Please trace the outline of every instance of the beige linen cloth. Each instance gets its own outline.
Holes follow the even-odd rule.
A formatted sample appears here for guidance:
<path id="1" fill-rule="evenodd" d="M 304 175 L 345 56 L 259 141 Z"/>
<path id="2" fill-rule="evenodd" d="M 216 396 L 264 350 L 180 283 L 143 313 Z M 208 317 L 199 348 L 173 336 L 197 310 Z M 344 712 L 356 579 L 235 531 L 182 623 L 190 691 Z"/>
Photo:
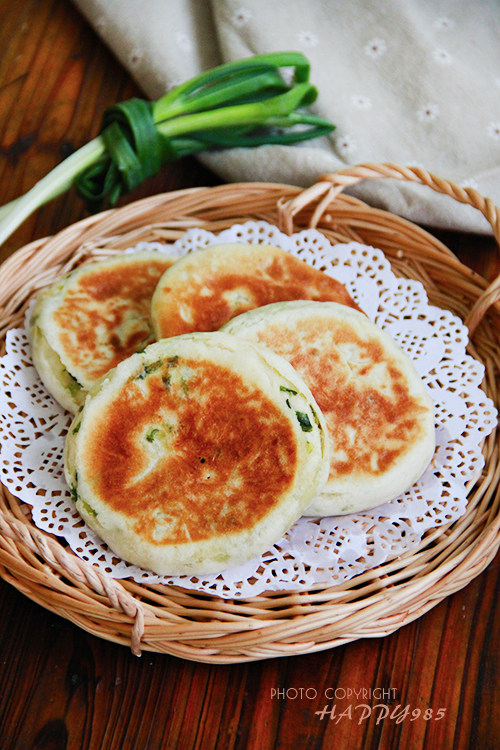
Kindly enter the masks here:
<path id="1" fill-rule="evenodd" d="M 403 166 L 420 166 L 437 175 L 476 189 L 500 205 L 500 0 L 266 0 L 72 0 L 149 97 L 155 99 L 174 86 L 211 66 L 259 53 L 296 50 L 304 53 L 311 62 L 311 80 L 320 92 L 311 110 L 335 123 L 336 129 L 327 137 L 291 146 L 264 146 L 253 149 L 236 149 L 201 155 L 200 159 L 226 181 L 282 182 L 304 186 L 314 183 L 322 174 L 363 162 L 390 162 Z M 429 226 L 487 232 L 490 227 L 478 211 L 423 187 L 387 180 L 364 182 L 350 191 L 370 203 Z"/>

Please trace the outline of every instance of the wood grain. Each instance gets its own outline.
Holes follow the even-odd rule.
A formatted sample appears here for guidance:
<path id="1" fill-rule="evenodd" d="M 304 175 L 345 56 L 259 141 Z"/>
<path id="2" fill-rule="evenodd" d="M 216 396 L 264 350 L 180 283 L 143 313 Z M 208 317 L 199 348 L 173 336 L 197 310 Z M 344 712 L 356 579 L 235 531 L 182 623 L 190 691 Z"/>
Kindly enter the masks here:
<path id="1" fill-rule="evenodd" d="M 196 748 L 309 748 L 409 748 L 416 749 L 478 748 L 490 750 L 499 746 L 500 722 L 496 704 L 500 686 L 498 619 L 499 555 L 486 571 L 461 591 L 444 601 L 418 620 L 387 637 L 353 642 L 319 654 L 228 666 L 199 664 L 155 653 L 136 658 L 125 648 L 96 638 L 30 601 L 4 581 L 0 581 L 0 728 L 2 750 L 33 748 L 38 750 Z M 3 204 L 23 193 L 62 159 L 96 134 L 104 106 L 139 93 L 133 82 L 70 3 L 63 0 L 26 0 L 22 4 L 0 0 L 0 185 Z M 51 234 L 86 215 L 73 192 L 47 205 L 30 218 L 0 250 L 0 260 L 33 239 Z M 500 270 L 497 251 L 491 238 L 446 232 L 435 233 L 471 267 L 491 280 Z M 137 190 L 134 198 L 177 188 L 217 184 L 220 180 L 192 159 L 175 163 Z M 437 720 L 438 709 L 444 709 L 443 719 Z"/>

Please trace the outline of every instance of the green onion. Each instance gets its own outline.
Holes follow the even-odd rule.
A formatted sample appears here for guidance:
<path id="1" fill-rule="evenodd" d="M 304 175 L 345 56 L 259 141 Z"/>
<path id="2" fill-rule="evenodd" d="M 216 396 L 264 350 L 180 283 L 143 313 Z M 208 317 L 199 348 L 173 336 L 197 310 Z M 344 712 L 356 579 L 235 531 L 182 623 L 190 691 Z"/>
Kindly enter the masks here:
<path id="1" fill-rule="evenodd" d="M 302 431 L 309 432 L 313 430 L 313 427 L 307 414 L 303 412 L 296 411 L 296 416 L 301 427 Z"/>
<path id="2" fill-rule="evenodd" d="M 293 390 L 282 385 L 280 385 L 280 391 L 288 393 L 292 395 L 296 395 L 299 393 L 297 392 L 299 391 Z"/>
<path id="3" fill-rule="evenodd" d="M 84 500 L 80 498 L 80 503 L 83 508 L 88 514 L 92 516 L 97 517 L 98 514 L 97 511 Z"/>
<path id="4" fill-rule="evenodd" d="M 67 374 L 68 380 L 66 387 L 72 397 L 76 396 L 82 388 L 82 386 L 74 376 L 73 376 L 66 370 L 63 371 Z"/>
<path id="5" fill-rule="evenodd" d="M 163 360 L 160 359 L 152 363 L 147 364 L 143 366 L 143 370 L 137 375 L 135 379 L 144 379 L 148 375 L 157 370 L 163 365 Z"/>
<path id="6" fill-rule="evenodd" d="M 289 144 L 323 135 L 333 130 L 334 126 L 326 120 L 301 111 L 317 99 L 317 90 L 309 82 L 309 62 L 300 52 L 282 52 L 260 55 L 222 65 L 205 72 L 180 85 L 155 102 L 134 98 L 107 108 L 104 113 L 101 133 L 58 165 L 23 196 L 0 208 L 0 245 L 37 209 L 74 186 L 91 213 L 115 205 L 121 196 L 132 191 L 144 180 L 158 173 L 165 163 L 202 151 L 238 147 L 253 147 L 264 144 Z M 283 68 L 294 68 L 292 83 L 287 84 L 279 71 Z"/>

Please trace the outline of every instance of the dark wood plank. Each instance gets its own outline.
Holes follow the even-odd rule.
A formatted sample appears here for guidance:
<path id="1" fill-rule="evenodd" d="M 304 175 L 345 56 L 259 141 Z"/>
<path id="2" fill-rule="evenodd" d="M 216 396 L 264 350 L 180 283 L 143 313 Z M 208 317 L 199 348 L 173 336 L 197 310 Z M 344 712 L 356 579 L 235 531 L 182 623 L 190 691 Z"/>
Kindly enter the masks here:
<path id="1" fill-rule="evenodd" d="M 484 574 L 415 622 L 385 638 L 359 641 L 317 654 L 228 666 L 197 664 L 161 654 L 146 654 L 135 658 L 126 648 L 97 639 L 26 599 L 2 582 L 0 586 L 0 659 L 3 686 L 0 697 L 0 731 L 5 747 L 96 747 L 100 748 L 187 747 L 311 748 L 352 747 L 375 748 L 494 748 L 500 727 L 495 702 L 499 687 L 498 610 L 499 557 Z M 425 711 L 432 711 L 433 718 L 424 720 Z M 437 720 L 439 709 L 445 709 L 443 719 Z"/>
<path id="2" fill-rule="evenodd" d="M 38 750 L 196 748 L 307 748 L 313 750 L 336 748 L 492 749 L 498 746 L 500 725 L 495 703 L 499 690 L 498 588 L 500 555 L 488 569 L 461 591 L 445 600 L 417 621 L 384 638 L 367 639 L 316 654 L 233 665 L 198 664 L 165 655 L 144 653 L 139 660 L 127 648 L 96 638 L 27 599 L 6 582 L 0 580 L 0 733 L 2 750 L 33 748 Z M 135 85 L 68 0 L 26 0 L 23 4 L 0 0 L 0 45 L 0 182 L 5 203 L 29 188 L 65 156 L 96 134 L 104 106 L 139 93 Z M 86 215 L 84 207 L 71 192 L 39 210 L 0 250 L 0 261 L 24 243 L 57 231 Z M 500 269 L 495 245 L 492 239 L 450 232 L 437 234 L 471 267 L 491 279 Z M 160 191 L 219 183 L 219 178 L 191 159 L 173 164 L 134 193 L 134 198 Z"/>

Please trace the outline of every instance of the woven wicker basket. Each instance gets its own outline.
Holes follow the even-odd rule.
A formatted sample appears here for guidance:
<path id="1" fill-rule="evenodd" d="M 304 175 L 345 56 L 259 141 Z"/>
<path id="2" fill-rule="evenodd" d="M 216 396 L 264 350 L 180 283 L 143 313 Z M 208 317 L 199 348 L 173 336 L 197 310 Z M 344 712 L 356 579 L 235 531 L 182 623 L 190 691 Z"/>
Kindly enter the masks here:
<path id="1" fill-rule="evenodd" d="M 453 524 L 430 531 L 415 550 L 340 585 L 307 592 L 274 592 L 243 600 L 227 600 L 174 587 L 114 580 L 77 557 L 62 541 L 35 527 L 25 506 L 0 485 L 0 575 L 34 601 L 101 638 L 130 646 L 136 654 L 142 649 L 172 654 L 199 662 L 230 663 L 319 651 L 367 636 L 383 636 L 412 621 L 477 576 L 492 560 L 500 543 L 499 445 L 494 432 L 484 443 L 485 467 L 480 480 L 471 490 L 466 514 Z M 383 249 L 396 274 L 423 282 L 431 303 L 450 310 L 465 320 L 471 333 L 470 353 L 486 365 L 484 389 L 499 407 L 496 378 L 500 363 L 500 278 L 490 285 L 459 261 L 443 244 L 414 224 L 341 193 L 344 188 L 366 179 L 391 178 L 419 183 L 480 210 L 492 226 L 497 242 L 500 237 L 500 210 L 474 190 L 460 188 L 421 169 L 400 168 L 393 165 L 365 165 L 328 175 L 305 191 L 291 185 L 248 183 L 183 190 L 155 196 L 83 220 L 50 238 L 35 241 L 16 252 L 0 268 L 0 328 L 3 339 L 7 329 L 20 324 L 27 304 L 37 291 L 86 258 L 112 253 L 143 240 L 172 242 L 193 226 L 216 232 L 242 220 L 263 219 L 290 233 L 314 225 L 333 243 L 354 240 Z"/>

